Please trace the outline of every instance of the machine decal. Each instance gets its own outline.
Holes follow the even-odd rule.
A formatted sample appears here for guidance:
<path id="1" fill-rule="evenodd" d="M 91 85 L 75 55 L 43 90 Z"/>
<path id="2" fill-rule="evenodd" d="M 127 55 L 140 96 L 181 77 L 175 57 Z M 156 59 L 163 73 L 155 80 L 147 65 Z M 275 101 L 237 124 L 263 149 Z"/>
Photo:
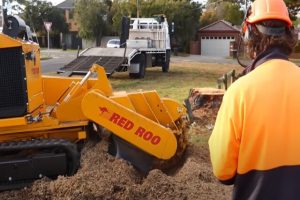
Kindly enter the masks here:
<path id="1" fill-rule="evenodd" d="M 113 113 L 110 118 L 109 120 L 115 124 L 125 129 L 126 130 L 132 130 L 134 126 L 134 123 L 131 121 L 125 118 L 120 116 L 119 114 Z"/>
<path id="2" fill-rule="evenodd" d="M 100 113 L 101 111 L 100 115 L 102 115 L 104 113 L 108 113 L 108 109 L 105 107 L 99 107 Z"/>
<path id="3" fill-rule="evenodd" d="M 32 70 L 32 74 L 37 75 L 40 73 L 39 67 L 33 67 Z"/>
<path id="4" fill-rule="evenodd" d="M 135 130 L 134 133 L 141 138 L 146 141 L 148 141 L 152 144 L 155 145 L 159 144 L 161 140 L 160 136 L 156 135 L 150 131 L 140 126 L 136 129 L 135 128 L 135 124 L 130 120 L 114 112 L 111 114 L 109 110 L 105 107 L 99 107 L 100 112 L 100 116 L 107 119 L 113 123 L 128 131 Z"/>
<path id="5" fill-rule="evenodd" d="M 142 127 L 138 127 L 138 128 L 135 133 L 137 135 L 143 138 L 144 140 L 149 141 L 154 145 L 156 145 L 160 143 L 161 138 L 158 136 L 153 134 L 152 132 L 148 131 Z"/>

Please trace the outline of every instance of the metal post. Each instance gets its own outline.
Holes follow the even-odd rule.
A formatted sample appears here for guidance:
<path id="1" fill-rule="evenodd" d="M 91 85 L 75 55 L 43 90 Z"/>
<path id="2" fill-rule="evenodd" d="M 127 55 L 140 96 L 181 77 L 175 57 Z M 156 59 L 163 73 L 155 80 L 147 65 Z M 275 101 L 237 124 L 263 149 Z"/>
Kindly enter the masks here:
<path id="1" fill-rule="evenodd" d="M 228 76 L 226 73 L 224 76 L 224 81 L 223 79 L 224 83 L 225 90 L 227 90 L 228 86 Z"/>
<path id="2" fill-rule="evenodd" d="M 48 53 L 49 51 L 49 44 L 50 46 L 49 41 L 49 31 L 47 31 L 48 43 Z"/>

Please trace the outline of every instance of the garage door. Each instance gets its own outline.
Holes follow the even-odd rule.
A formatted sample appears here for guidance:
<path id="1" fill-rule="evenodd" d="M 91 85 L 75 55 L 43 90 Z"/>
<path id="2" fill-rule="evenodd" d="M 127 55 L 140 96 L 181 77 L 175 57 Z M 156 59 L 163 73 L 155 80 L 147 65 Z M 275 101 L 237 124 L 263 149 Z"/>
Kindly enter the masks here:
<path id="1" fill-rule="evenodd" d="M 219 57 L 226 57 L 230 56 L 230 42 L 233 41 L 234 41 L 234 37 L 202 37 L 201 40 L 201 55 Z"/>

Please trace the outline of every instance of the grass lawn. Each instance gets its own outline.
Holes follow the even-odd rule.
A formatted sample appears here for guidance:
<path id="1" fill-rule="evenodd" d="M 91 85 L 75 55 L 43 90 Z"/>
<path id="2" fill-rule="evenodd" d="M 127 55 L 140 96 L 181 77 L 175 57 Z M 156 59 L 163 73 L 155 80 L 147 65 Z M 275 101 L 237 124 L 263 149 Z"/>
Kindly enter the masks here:
<path id="1" fill-rule="evenodd" d="M 160 67 L 147 68 L 146 74 L 144 79 L 130 79 L 127 72 L 114 73 L 110 80 L 114 91 L 124 90 L 128 92 L 133 92 L 139 90 L 155 90 L 159 93 L 161 97 L 168 97 L 177 100 L 181 102 L 187 97 L 191 88 L 208 87 L 217 87 L 217 79 L 226 73 L 233 69 L 240 70 L 242 69 L 238 65 L 222 64 L 203 63 L 195 62 L 176 62 L 170 64 L 170 71 L 167 73 L 163 73 Z"/>
<path id="2" fill-rule="evenodd" d="M 242 71 L 243 68 L 238 65 L 209 63 L 189 62 L 184 61 L 180 62 L 175 62 L 171 63 L 169 73 L 163 73 L 160 67 L 147 68 L 145 79 L 130 79 L 127 72 L 119 73 L 115 73 L 110 79 L 114 91 L 124 90 L 128 92 L 134 92 L 138 90 L 156 90 L 161 97 L 168 97 L 181 102 L 188 97 L 191 88 L 210 87 L 217 88 L 217 79 L 226 73 L 234 69 L 238 72 Z M 195 124 L 191 127 L 189 139 L 191 143 L 201 146 L 206 146 L 207 142 L 212 130 L 211 128 L 207 128 L 203 125 Z"/>

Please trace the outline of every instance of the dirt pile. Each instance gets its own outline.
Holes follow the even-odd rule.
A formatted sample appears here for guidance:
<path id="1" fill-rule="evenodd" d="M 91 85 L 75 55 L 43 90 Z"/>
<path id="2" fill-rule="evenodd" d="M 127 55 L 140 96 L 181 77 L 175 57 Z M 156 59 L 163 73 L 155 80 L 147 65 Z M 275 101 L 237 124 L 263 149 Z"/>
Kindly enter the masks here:
<path id="1" fill-rule="evenodd" d="M 125 161 L 112 157 L 106 153 L 106 143 L 104 141 L 94 145 L 90 143 L 84 148 L 82 158 L 82 166 L 76 175 L 69 177 L 60 177 L 56 180 L 52 181 L 45 178 L 34 183 L 32 187 L 27 188 L 20 190 L 0 193 L 0 199 L 78 199 L 79 200 L 90 199 L 169 199 L 230 199 L 231 188 L 220 185 L 213 177 L 209 161 L 207 148 L 203 147 L 190 146 L 186 152 L 184 164 L 171 174 L 166 174 L 158 170 L 153 170 L 144 178 L 130 165 Z"/>
<path id="2" fill-rule="evenodd" d="M 206 141 L 203 145 L 190 145 L 187 150 L 183 159 L 183 163 L 175 169 L 172 170 L 167 174 L 159 170 L 152 170 L 145 178 L 141 175 L 129 164 L 125 161 L 113 157 L 107 153 L 107 141 L 102 141 L 98 143 L 92 142 L 88 142 L 85 146 L 82 152 L 81 163 L 81 167 L 77 173 L 71 177 L 60 177 L 56 180 L 50 180 L 46 178 L 37 181 L 30 187 L 20 190 L 4 192 L 0 193 L 0 199 L 12 200 L 27 199 L 31 199 L 35 200 L 46 199 L 52 200 L 63 199 L 82 200 L 103 199 L 138 200 L 143 199 L 148 200 L 159 199 L 176 200 L 189 199 L 193 200 L 224 199 L 230 199 L 232 188 L 220 184 L 213 176 L 209 158 L 209 154 Z M 202 129 L 208 129 L 207 127 L 214 119 L 216 112 L 205 112 L 206 107 L 203 107 L 196 111 L 203 114 L 193 126 L 194 134 L 202 134 Z M 199 124 L 206 116 L 207 120 Z"/>
<path id="3" fill-rule="evenodd" d="M 52 181 L 45 178 L 34 183 L 32 187 L 27 188 L 20 190 L 0 193 L 0 199 L 81 199 L 79 200 L 89 199 L 173 199 L 230 199 L 231 188 L 220 185 L 213 177 L 209 160 L 207 148 L 203 147 L 190 146 L 186 152 L 184 164 L 171 174 L 166 174 L 158 170 L 152 170 L 147 177 L 142 177 L 133 167 L 123 160 L 116 159 L 106 153 L 106 142 L 104 141 L 97 144 L 87 144 L 83 151 L 82 160 L 82 166 L 76 175 L 69 177 L 60 177 L 56 180 Z"/>

